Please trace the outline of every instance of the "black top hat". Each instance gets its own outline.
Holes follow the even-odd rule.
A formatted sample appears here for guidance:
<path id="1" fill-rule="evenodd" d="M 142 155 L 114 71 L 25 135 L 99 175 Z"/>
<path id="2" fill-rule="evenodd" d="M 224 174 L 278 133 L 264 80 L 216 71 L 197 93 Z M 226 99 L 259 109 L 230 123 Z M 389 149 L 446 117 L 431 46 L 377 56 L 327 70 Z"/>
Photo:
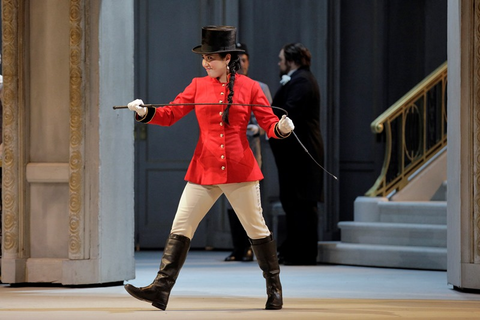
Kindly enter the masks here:
<path id="1" fill-rule="evenodd" d="M 202 28 L 202 44 L 193 48 L 192 51 L 199 54 L 206 54 L 228 52 L 245 52 L 241 49 L 237 49 L 236 44 L 236 28 L 231 26 L 206 26 Z"/>

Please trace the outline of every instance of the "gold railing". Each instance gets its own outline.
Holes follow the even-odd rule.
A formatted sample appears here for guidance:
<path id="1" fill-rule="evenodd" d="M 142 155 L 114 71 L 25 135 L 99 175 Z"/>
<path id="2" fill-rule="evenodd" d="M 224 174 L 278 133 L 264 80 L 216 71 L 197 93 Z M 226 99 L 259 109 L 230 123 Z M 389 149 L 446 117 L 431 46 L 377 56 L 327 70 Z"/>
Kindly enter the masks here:
<path id="1" fill-rule="evenodd" d="M 366 196 L 378 196 L 387 197 L 407 186 L 410 177 L 439 152 L 447 146 L 447 114 L 446 110 L 447 92 L 447 62 L 445 62 L 389 108 L 381 115 L 371 123 L 372 133 L 379 134 L 385 131 L 385 157 L 381 172 L 374 185 L 367 191 Z"/>

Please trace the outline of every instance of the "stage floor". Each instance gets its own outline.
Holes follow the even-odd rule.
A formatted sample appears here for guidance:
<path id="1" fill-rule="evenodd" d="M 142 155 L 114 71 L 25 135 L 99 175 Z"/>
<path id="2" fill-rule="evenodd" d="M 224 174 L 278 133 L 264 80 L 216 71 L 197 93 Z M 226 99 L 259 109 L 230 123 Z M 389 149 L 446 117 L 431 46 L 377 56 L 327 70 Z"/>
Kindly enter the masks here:
<path id="1" fill-rule="evenodd" d="M 60 287 L 19 287 L 0 284 L 0 319 L 60 319 L 64 320 L 83 319 L 273 319 L 474 319 L 480 319 L 480 294 L 459 292 L 447 284 L 446 272 L 331 265 L 305 266 L 281 266 L 281 276 L 284 298 L 284 308 L 280 310 L 263 310 L 266 299 L 264 278 L 256 262 L 223 262 L 229 252 L 211 251 L 191 251 L 172 292 L 167 310 L 161 311 L 144 302 L 136 300 L 128 295 L 122 286 L 76 288 Z M 150 284 L 156 274 L 162 253 L 154 251 L 136 252 L 136 279 L 128 282 L 139 287 Z"/>

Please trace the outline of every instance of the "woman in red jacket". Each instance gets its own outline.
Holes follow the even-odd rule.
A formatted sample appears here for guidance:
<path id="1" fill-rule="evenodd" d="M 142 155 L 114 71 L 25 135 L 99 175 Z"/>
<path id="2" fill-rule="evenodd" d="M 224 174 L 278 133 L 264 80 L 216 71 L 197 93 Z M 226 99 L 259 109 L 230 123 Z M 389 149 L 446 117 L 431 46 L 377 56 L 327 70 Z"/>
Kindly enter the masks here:
<path id="1" fill-rule="evenodd" d="M 280 121 L 271 109 L 252 105 L 268 106 L 269 103 L 257 82 L 236 72 L 239 67 L 238 53 L 244 51 L 236 48 L 236 28 L 227 26 L 207 26 L 202 29 L 202 44 L 194 48 L 192 52 L 203 55 L 202 65 L 209 76 L 193 79 L 186 89 L 176 97 L 171 106 L 161 108 L 143 107 L 143 100 L 137 99 L 128 104 L 129 109 L 135 111 L 137 121 L 164 126 L 171 126 L 194 109 L 199 124 L 200 136 L 185 178 L 187 183 L 182 195 L 164 251 L 159 271 L 154 281 L 149 286 L 138 288 L 128 284 L 124 287 L 134 298 L 150 302 L 157 308 L 165 310 L 168 302 L 170 292 L 185 261 L 191 240 L 200 222 L 219 197 L 224 193 L 237 214 L 250 239 L 253 249 L 267 285 L 267 296 L 266 309 L 281 309 L 283 304 L 276 245 L 263 217 L 259 186 L 259 182 L 263 176 L 248 143 L 246 131 L 252 111 L 259 124 L 270 138 L 285 139 L 295 127 L 288 117 L 283 116 Z"/>

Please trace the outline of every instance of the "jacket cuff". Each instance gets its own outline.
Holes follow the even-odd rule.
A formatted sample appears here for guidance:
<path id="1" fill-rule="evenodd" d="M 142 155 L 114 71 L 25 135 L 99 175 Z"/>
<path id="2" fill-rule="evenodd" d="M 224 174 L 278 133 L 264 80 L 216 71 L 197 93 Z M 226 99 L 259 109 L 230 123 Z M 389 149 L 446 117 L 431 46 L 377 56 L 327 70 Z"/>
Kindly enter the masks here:
<path id="1" fill-rule="evenodd" d="M 288 137 L 292 134 L 291 133 L 290 131 L 288 134 L 285 134 L 281 133 L 281 132 L 278 128 L 278 124 L 279 123 L 275 124 L 274 132 L 278 139 L 283 139 Z"/>
<path id="2" fill-rule="evenodd" d="M 136 112 L 135 115 L 135 119 L 139 122 L 146 123 L 150 122 L 153 118 L 154 117 L 156 108 L 154 107 L 147 107 L 147 113 L 142 117 L 140 117 Z"/>

